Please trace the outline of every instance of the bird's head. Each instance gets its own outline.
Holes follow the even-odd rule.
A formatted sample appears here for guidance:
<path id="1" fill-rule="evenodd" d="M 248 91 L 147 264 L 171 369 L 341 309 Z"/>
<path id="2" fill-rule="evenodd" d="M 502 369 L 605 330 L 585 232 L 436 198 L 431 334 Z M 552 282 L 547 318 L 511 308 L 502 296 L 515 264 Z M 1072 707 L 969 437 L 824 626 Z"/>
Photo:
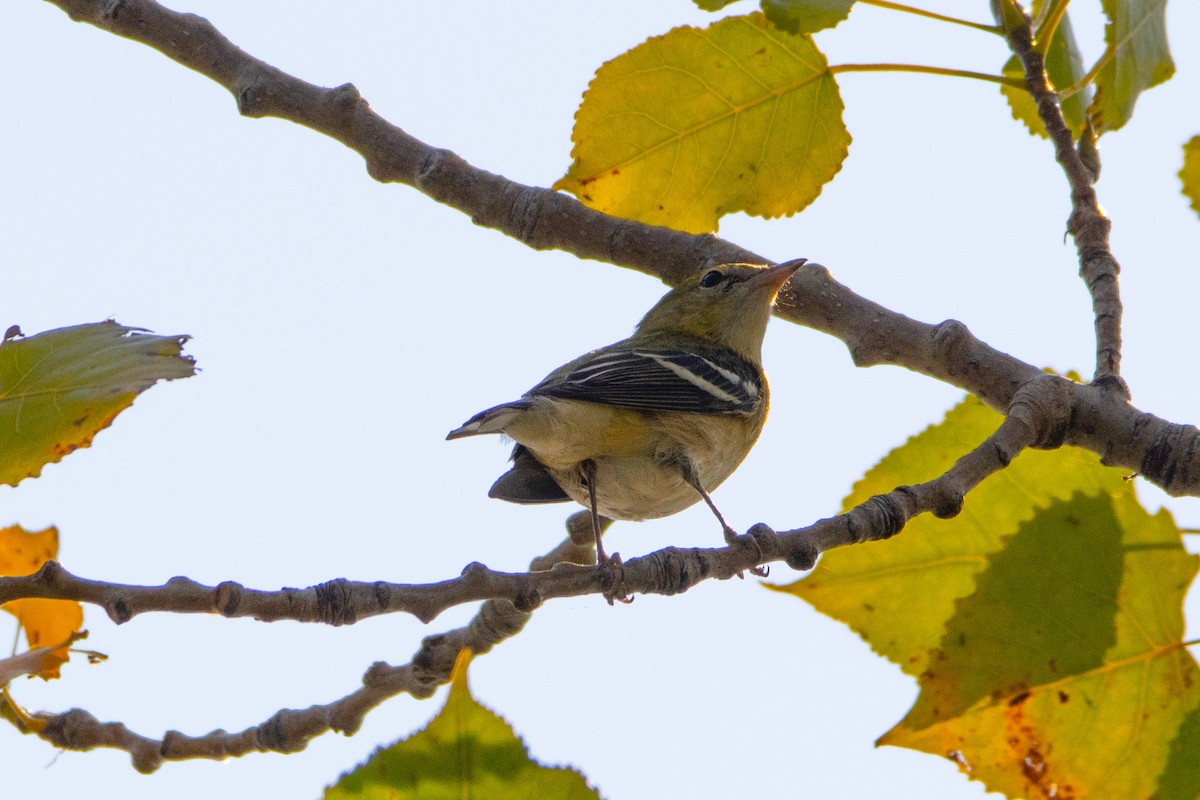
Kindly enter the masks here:
<path id="1" fill-rule="evenodd" d="M 646 315 L 636 328 L 639 335 L 672 334 L 682 333 L 728 347 L 756 362 L 761 361 L 761 347 L 776 295 L 805 261 L 799 259 L 772 267 L 748 264 L 728 264 L 710 268 L 689 276 L 662 298 Z"/>

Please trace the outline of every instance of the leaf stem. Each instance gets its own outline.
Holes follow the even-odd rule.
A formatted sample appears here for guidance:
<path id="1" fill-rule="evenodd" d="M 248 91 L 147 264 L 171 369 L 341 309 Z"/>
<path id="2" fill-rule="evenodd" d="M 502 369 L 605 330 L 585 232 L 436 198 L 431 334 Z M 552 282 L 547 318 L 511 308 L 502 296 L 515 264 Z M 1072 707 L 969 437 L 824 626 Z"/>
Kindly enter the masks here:
<path id="1" fill-rule="evenodd" d="M 1064 17 L 1070 0 L 1056 0 L 1043 8 L 1043 13 L 1039 15 L 1035 36 L 1034 47 L 1039 54 L 1045 57 L 1057 28 Z"/>
<path id="2" fill-rule="evenodd" d="M 1098 74 L 1112 59 L 1115 52 L 1115 48 L 1108 48 L 1104 54 L 1082 78 L 1073 85 L 1062 91 L 1057 92 L 1060 102 L 1064 101 L 1086 88 L 1095 79 Z"/>
<path id="3" fill-rule="evenodd" d="M 884 0 L 858 0 L 860 3 L 912 14 L 950 23 L 968 27 L 998 35 L 1002 33 L 1000 28 L 996 26 L 983 24 L 944 15 L 930 11 Z"/>
<path id="4" fill-rule="evenodd" d="M 845 64 L 832 66 L 827 69 L 832 74 L 843 72 L 866 72 L 889 71 L 923 73 L 975 79 L 1020 89 L 1024 89 L 1025 85 L 1023 80 L 1019 78 L 967 71 L 963 70 L 922 65 L 886 63 L 878 64 Z"/>
<path id="5" fill-rule="evenodd" d="M 22 733 L 40 733 L 45 727 L 45 723 L 32 716 L 18 703 L 11 696 L 8 684 L 0 688 L 0 707 L 5 707 L 9 709 L 18 724 L 18 729 Z"/>

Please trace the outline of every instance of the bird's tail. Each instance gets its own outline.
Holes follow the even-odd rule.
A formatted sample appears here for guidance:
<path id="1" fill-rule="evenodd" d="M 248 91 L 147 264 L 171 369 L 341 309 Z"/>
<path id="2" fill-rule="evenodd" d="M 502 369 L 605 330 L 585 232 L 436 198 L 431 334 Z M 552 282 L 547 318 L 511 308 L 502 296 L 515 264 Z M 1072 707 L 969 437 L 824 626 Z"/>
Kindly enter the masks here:
<path id="1" fill-rule="evenodd" d="M 565 502 L 571 499 L 545 467 L 533 455 L 525 446 L 517 444 L 514 448 L 511 458 L 513 465 L 511 469 L 496 480 L 488 493 L 489 497 L 522 504 L 535 504 Z"/>
<path id="2" fill-rule="evenodd" d="M 503 434 L 505 428 L 514 417 L 532 406 L 532 400 L 522 399 L 490 408 L 475 415 L 458 428 L 451 431 L 445 438 L 449 440 L 475 435 L 492 434 Z"/>

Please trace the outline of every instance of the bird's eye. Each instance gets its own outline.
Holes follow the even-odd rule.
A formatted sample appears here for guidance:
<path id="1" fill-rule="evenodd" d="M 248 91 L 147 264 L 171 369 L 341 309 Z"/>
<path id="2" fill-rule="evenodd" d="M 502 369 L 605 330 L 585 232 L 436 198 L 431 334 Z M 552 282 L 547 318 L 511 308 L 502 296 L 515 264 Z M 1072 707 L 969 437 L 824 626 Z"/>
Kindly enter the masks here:
<path id="1" fill-rule="evenodd" d="M 721 283 L 724 277 L 720 271 L 716 270 L 711 270 L 701 277 L 699 284 L 702 288 L 712 288 Z"/>

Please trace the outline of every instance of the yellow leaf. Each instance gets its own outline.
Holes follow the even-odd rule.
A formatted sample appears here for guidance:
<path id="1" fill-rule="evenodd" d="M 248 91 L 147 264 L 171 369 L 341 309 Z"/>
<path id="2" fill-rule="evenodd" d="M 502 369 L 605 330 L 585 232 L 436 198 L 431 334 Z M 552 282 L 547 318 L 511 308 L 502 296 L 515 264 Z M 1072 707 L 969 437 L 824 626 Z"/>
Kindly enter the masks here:
<path id="1" fill-rule="evenodd" d="M 809 35 L 789 35 L 770 25 L 761 14 L 723 19 L 704 29 L 681 27 L 649 40 L 601 67 L 586 93 L 576 117 L 572 166 L 554 188 L 569 190 L 590 206 L 609 214 L 696 233 L 715 231 L 720 216 L 739 211 L 766 217 L 789 215 L 806 208 L 840 169 L 851 139 L 842 122 L 843 106 L 835 80 Z"/>
<path id="2" fill-rule="evenodd" d="M 1200 763 L 1193 757 L 1200 732 L 1195 721 L 1200 707 L 1200 670 L 1183 641 L 1182 600 L 1197 571 L 1197 557 L 1184 551 L 1180 532 L 1166 512 L 1145 512 L 1121 470 L 1103 466 L 1094 454 L 1067 447 L 1051 451 L 1027 450 L 968 494 L 962 514 L 949 521 L 917 516 L 892 540 L 830 551 L 809 577 L 776 590 L 794 594 L 854 628 L 877 650 L 919 680 L 921 694 L 904 719 L 879 740 L 949 758 L 969 776 L 1010 797 L 1070 798 L 1196 797 L 1200 792 Z M 872 495 L 938 476 L 997 427 L 1002 417 L 970 397 L 939 422 L 889 454 L 857 484 L 845 504 L 856 505 Z M 1173 795 L 1156 790 L 1171 785 Z"/>
<path id="3" fill-rule="evenodd" d="M 53 658 L 47 660 L 38 674 L 47 679 L 59 677 L 59 666 L 68 659 L 68 645 L 83 623 L 82 606 L 76 601 L 40 599 L 21 599 L 0 605 L 0 609 L 16 616 L 25 634 L 30 649 L 51 647 Z M 17 526 L 0 529 L 0 576 L 19 576 L 33 574 L 47 561 L 57 558 L 58 546 L 58 531 L 54 526 L 32 534 Z"/>
<path id="4" fill-rule="evenodd" d="M 1200 215 L 1200 136 L 1195 136 L 1183 146 L 1184 155 L 1183 165 L 1178 175 L 1182 183 L 1184 196 L 1189 199 L 1192 209 Z"/>
<path id="5" fill-rule="evenodd" d="M 1183 644 L 1182 598 L 1196 573 L 1196 557 L 1183 551 L 1180 533 L 1167 512 L 1148 515 L 1131 491 L 1112 496 L 1077 495 L 1044 511 L 1020 529 L 979 578 L 977 593 L 961 601 L 947 628 L 934 662 L 921 678 L 921 694 L 905 718 L 879 741 L 952 757 L 971 778 L 1011 797 L 1152 797 L 1173 756 L 1171 745 L 1200 706 L 1200 669 Z M 1200 784 L 1193 752 L 1187 797 L 1196 797 Z"/>
<path id="6" fill-rule="evenodd" d="M 0 465 L 0 483 L 15 485 L 26 477 L 38 477 L 44 464 L 56 462 L 80 447 L 89 446 L 95 433 L 104 428 L 143 391 L 161 379 L 169 380 L 189 376 L 195 371 L 192 359 L 180 355 L 185 336 L 156 336 L 108 321 L 53 330 L 24 339 L 7 339 L 0 344 L 0 452 L 5 453 Z"/>

